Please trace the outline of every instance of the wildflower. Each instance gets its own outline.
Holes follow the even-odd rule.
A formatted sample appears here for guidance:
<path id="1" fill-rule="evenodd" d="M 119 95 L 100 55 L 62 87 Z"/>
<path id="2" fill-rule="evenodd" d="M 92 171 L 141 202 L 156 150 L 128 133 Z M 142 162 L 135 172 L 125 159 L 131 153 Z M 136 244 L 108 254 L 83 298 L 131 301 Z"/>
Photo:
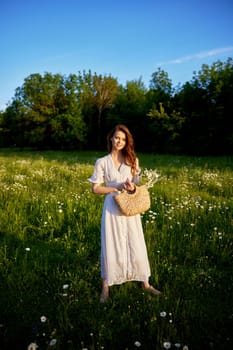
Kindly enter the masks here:
<path id="1" fill-rule="evenodd" d="M 163 346 L 165 349 L 170 349 L 171 347 L 171 343 L 169 342 L 165 342 L 164 341 Z"/>
<path id="2" fill-rule="evenodd" d="M 64 284 L 63 287 L 64 290 L 69 288 L 69 284 Z"/>
<path id="3" fill-rule="evenodd" d="M 41 316 L 40 320 L 41 320 L 42 323 L 45 323 L 47 320 L 46 316 Z"/>
<path id="4" fill-rule="evenodd" d="M 24 251 L 30 251 L 30 248 L 28 247 L 24 249 L 26 250 Z"/>
<path id="5" fill-rule="evenodd" d="M 184 345 L 183 348 L 183 350 L 189 350 L 187 345 Z"/>
<path id="6" fill-rule="evenodd" d="M 167 313 L 165 311 L 161 311 L 163 312 L 160 312 L 160 316 L 162 317 L 166 317 Z"/>
<path id="7" fill-rule="evenodd" d="M 38 346 L 36 343 L 31 343 L 30 345 L 29 343 L 28 350 L 36 350 Z"/>
<path id="8" fill-rule="evenodd" d="M 146 177 L 147 181 L 146 186 L 149 188 L 153 187 L 153 186 L 158 180 L 160 176 L 157 172 L 158 171 L 154 170 L 150 169 L 151 170 L 145 169 L 141 175 L 142 176 Z"/>
<path id="9" fill-rule="evenodd" d="M 134 345 L 137 347 L 140 347 L 141 345 L 142 344 L 138 341 L 135 341 Z"/>
<path id="10" fill-rule="evenodd" d="M 52 346 L 56 345 L 57 341 L 58 340 L 54 338 L 50 341 L 49 345 Z"/>
<path id="11" fill-rule="evenodd" d="M 176 343 L 173 345 L 177 348 L 180 348 L 181 346 L 181 344 L 180 343 Z"/>

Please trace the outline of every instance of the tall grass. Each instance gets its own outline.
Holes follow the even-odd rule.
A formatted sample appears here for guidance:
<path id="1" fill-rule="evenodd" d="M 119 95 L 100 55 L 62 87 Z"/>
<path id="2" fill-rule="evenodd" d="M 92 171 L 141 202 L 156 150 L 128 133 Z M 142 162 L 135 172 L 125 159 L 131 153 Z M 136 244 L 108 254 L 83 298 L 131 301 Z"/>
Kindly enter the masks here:
<path id="1" fill-rule="evenodd" d="M 157 169 L 161 177 L 151 190 L 151 209 L 142 216 L 144 230 L 152 273 L 150 281 L 163 292 L 161 298 L 144 293 L 137 282 L 110 287 L 111 297 L 109 303 L 103 305 L 98 302 L 101 285 L 99 257 L 100 247 L 100 219 L 104 197 L 92 195 L 87 179 L 92 173 L 95 159 L 103 154 L 91 152 L 22 152 L 11 150 L 0 150 L 0 157 L 0 349 L 25 349 L 34 342 L 41 349 L 162 349 L 167 348 L 182 349 L 186 346 L 190 349 L 230 349 L 232 342 L 233 309 L 232 291 L 233 169 L 232 158 L 203 158 L 139 154 L 142 168 Z"/>

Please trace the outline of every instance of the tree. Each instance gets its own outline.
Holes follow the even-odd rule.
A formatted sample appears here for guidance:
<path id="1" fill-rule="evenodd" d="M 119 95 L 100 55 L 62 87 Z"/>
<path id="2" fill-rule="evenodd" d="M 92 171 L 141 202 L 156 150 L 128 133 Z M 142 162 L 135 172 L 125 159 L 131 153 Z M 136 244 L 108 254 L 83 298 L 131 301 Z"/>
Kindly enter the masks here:
<path id="1" fill-rule="evenodd" d="M 152 108 L 147 115 L 149 116 L 152 121 L 153 125 L 155 138 L 156 142 L 156 146 L 157 150 L 160 150 L 172 152 L 176 149 L 175 144 L 176 139 L 180 136 L 180 131 L 185 119 L 182 117 L 181 113 L 173 110 L 169 115 L 165 110 L 162 103 L 159 104 L 159 109 L 155 108 Z"/>
<path id="2" fill-rule="evenodd" d="M 186 121 L 183 126 L 182 131 L 183 146 L 187 152 L 197 154 L 227 154 L 232 153 L 233 137 L 232 119 L 233 99 L 233 63 L 232 59 L 228 59 L 226 63 L 218 61 L 211 66 L 206 65 L 202 65 L 202 69 L 197 74 L 195 73 L 191 82 L 185 84 L 175 98 L 179 100 L 179 104 Z"/>
<path id="3" fill-rule="evenodd" d="M 107 113 L 107 120 L 109 127 L 113 127 L 116 123 L 123 123 L 127 125 L 130 129 L 134 135 L 135 142 L 137 147 L 143 149 L 144 145 L 147 141 L 141 136 L 147 133 L 146 116 L 147 110 L 146 97 L 147 89 L 141 78 L 137 79 L 138 80 L 127 81 L 125 87 L 121 86 L 118 91 L 114 104 L 113 108 Z"/>
<path id="4" fill-rule="evenodd" d="M 173 94 L 172 83 L 169 78 L 168 73 L 158 67 L 157 71 L 152 74 L 149 87 L 150 88 L 146 96 L 147 104 L 147 114 L 150 118 L 148 121 L 148 134 L 151 140 L 153 138 L 153 142 L 151 146 L 154 150 L 159 151 L 166 151 L 175 150 L 175 144 L 179 135 L 181 125 L 183 122 L 182 114 L 173 105 Z"/>
<path id="5" fill-rule="evenodd" d="M 54 148 L 75 147 L 80 147 L 85 141 L 85 126 L 76 94 L 77 92 L 77 81 L 74 75 L 71 75 L 67 78 L 58 74 L 54 75 L 45 72 L 44 76 L 37 74 L 33 74 L 26 78 L 22 87 L 17 88 L 13 102 L 8 108 L 5 115 L 5 120 L 14 132 L 15 138 L 23 145 Z"/>
<path id="6" fill-rule="evenodd" d="M 11 104 L 7 106 L 6 110 L 2 113 L 1 124 L 1 138 L 3 145 L 8 147 L 11 146 L 17 146 L 21 147 L 25 145 L 25 131 L 23 119 L 23 106 L 20 100 L 13 100 Z"/>
<path id="7" fill-rule="evenodd" d="M 104 110 L 111 107 L 113 103 L 117 93 L 118 87 L 117 79 L 110 77 L 112 76 L 108 76 L 96 75 L 96 73 L 93 77 L 93 81 L 94 93 L 93 97 L 94 105 L 97 107 L 98 111 L 98 127 L 100 131 L 102 113 Z"/>
<path id="8" fill-rule="evenodd" d="M 210 125 L 209 130 L 210 137 L 209 144 L 214 153 L 232 153 L 233 139 L 233 124 L 232 120 L 233 100 L 233 59 L 229 58 L 226 62 L 217 61 L 210 66 L 206 65 L 202 65 L 202 70 L 198 74 L 198 78 L 201 85 L 206 89 L 208 98 L 209 114 Z"/>
<path id="9" fill-rule="evenodd" d="M 85 120 L 89 127 L 88 143 L 90 147 L 96 147 L 100 148 L 103 134 L 105 135 L 105 131 L 103 127 L 105 123 L 103 123 L 104 112 L 112 108 L 119 88 L 117 80 L 111 76 L 92 74 L 90 70 L 87 72 L 79 73 L 78 77 L 79 85 L 78 97 L 80 101 L 81 105 L 82 112 L 84 116 Z"/>
<path id="10" fill-rule="evenodd" d="M 93 77 L 93 84 L 94 90 L 93 101 L 95 106 L 97 107 L 98 113 L 97 123 L 98 127 L 98 147 L 100 147 L 101 133 L 101 129 L 102 115 L 104 110 L 111 108 L 116 97 L 116 96 L 118 89 L 118 84 L 117 79 L 114 78 L 110 76 L 106 76 L 98 75 L 95 74 Z"/>
<path id="11" fill-rule="evenodd" d="M 63 147 L 69 148 L 80 147 L 86 143 L 86 137 L 87 127 L 83 120 L 80 103 L 77 98 L 78 87 L 78 83 L 77 76 L 72 74 L 65 78 L 64 77 L 62 84 L 57 91 L 55 99 L 55 103 L 58 109 L 58 113 L 56 117 L 51 120 L 52 136 L 52 140 L 57 144 L 63 145 Z"/>
<path id="12" fill-rule="evenodd" d="M 149 87 L 150 87 L 151 90 L 157 91 L 166 96 L 170 96 L 172 93 L 172 82 L 168 75 L 169 74 L 160 68 L 158 68 L 156 72 L 152 73 L 152 74 Z"/>

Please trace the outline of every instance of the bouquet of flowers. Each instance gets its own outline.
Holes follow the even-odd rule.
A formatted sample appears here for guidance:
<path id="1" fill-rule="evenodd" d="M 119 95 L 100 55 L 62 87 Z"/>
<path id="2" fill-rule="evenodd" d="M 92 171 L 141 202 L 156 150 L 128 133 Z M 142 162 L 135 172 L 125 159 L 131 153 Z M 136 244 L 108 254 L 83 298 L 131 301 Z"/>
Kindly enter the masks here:
<path id="1" fill-rule="evenodd" d="M 157 171 L 156 169 L 148 169 L 146 168 L 141 172 L 140 177 L 142 177 L 142 181 L 146 186 L 148 188 L 152 188 L 155 183 L 159 181 L 160 175 Z M 144 178 L 146 179 L 143 179 Z"/>

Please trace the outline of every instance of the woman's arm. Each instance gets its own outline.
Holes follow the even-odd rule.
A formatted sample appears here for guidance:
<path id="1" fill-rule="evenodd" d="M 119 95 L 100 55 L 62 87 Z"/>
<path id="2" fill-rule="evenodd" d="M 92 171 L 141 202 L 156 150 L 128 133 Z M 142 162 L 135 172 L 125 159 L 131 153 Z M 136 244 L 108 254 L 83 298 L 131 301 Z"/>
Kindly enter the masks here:
<path id="1" fill-rule="evenodd" d="M 95 194 L 108 194 L 112 192 L 118 192 L 118 189 L 115 187 L 107 187 L 100 184 L 94 183 L 92 183 L 92 192 Z"/>
<path id="2" fill-rule="evenodd" d="M 140 178 L 140 174 L 141 170 L 139 164 L 139 160 L 140 159 L 136 158 L 136 166 L 135 173 L 133 177 L 133 182 L 137 185 L 139 184 Z"/>

